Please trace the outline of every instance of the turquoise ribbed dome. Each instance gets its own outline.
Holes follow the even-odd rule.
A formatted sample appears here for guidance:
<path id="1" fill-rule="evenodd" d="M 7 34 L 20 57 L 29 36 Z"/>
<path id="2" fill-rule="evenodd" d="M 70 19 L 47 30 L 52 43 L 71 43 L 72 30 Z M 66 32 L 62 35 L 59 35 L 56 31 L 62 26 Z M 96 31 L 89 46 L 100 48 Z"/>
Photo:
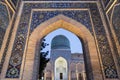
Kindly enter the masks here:
<path id="1" fill-rule="evenodd" d="M 65 36 L 61 35 L 59 35 L 55 36 L 52 40 L 51 47 L 51 49 L 70 49 L 70 42 L 69 41 Z"/>

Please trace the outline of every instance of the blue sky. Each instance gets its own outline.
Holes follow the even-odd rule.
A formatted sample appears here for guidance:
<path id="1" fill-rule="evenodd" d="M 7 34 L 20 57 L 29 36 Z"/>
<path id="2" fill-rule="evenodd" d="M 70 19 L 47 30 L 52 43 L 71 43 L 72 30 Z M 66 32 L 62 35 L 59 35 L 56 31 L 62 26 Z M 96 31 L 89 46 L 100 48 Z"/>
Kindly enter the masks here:
<path id="1" fill-rule="evenodd" d="M 72 53 L 83 53 L 82 48 L 81 42 L 76 35 L 64 29 L 60 28 L 61 29 L 58 29 L 50 33 L 45 37 L 46 41 L 47 44 L 48 42 L 49 46 L 48 46 L 43 50 L 47 51 L 45 50 L 50 51 L 51 49 L 51 42 L 53 38 L 57 35 L 63 35 L 67 37 L 70 42 L 71 52 Z M 50 54 L 50 53 L 49 52 L 49 54 Z M 49 58 L 49 55 L 48 56 Z"/>

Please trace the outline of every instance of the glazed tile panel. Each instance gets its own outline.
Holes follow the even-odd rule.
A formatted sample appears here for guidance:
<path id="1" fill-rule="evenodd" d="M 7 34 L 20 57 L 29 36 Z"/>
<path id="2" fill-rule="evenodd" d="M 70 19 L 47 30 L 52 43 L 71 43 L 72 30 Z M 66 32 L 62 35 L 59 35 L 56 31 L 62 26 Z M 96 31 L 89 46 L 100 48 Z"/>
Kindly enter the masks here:
<path id="1" fill-rule="evenodd" d="M 120 14 L 119 16 L 120 12 L 120 5 L 117 5 L 114 9 L 114 11 L 112 17 L 112 21 L 113 27 L 115 31 L 117 38 L 119 42 L 120 45 L 120 33 L 119 35 L 120 31 Z"/>
<path id="2" fill-rule="evenodd" d="M 12 51 L 11 57 L 9 63 L 6 75 L 6 78 L 19 78 L 20 76 L 20 70 L 22 62 L 24 49 L 26 41 L 27 35 L 30 19 L 31 14 L 32 14 L 32 18 L 30 26 L 30 33 L 39 25 L 43 22 L 47 21 L 47 20 L 56 16 L 60 14 L 61 14 L 68 17 L 73 19 L 81 23 L 86 26 L 93 36 L 94 36 L 96 35 L 97 39 L 98 45 L 100 52 L 103 68 L 103 74 L 106 76 L 104 77 L 110 79 L 114 79 L 118 78 L 118 76 L 114 61 L 113 59 L 111 50 L 109 45 L 108 40 L 106 36 L 106 34 L 101 18 L 98 8 L 96 3 L 82 3 L 76 2 L 78 3 L 71 3 L 67 2 L 61 3 L 57 2 L 55 3 L 25 3 L 23 9 L 23 10 L 19 24 L 16 36 L 14 43 L 14 45 Z M 59 9 L 56 11 L 46 11 L 33 11 L 32 13 L 32 9 Z M 92 19 L 94 30 L 96 34 L 94 35 L 93 34 L 93 29 L 91 25 L 92 25 L 91 22 L 90 17 L 91 15 Z M 75 9 L 82 9 L 80 10 L 65 10 L 68 9 L 72 9 L 70 8 Z M 88 14 L 88 10 L 81 10 L 84 9 L 88 9 L 90 10 L 90 14 Z M 58 10 L 60 9 L 64 9 L 62 11 Z"/>
<path id="3" fill-rule="evenodd" d="M 0 49 L 1 49 L 3 42 L 3 41 L 5 34 L 7 28 L 9 24 L 9 15 L 6 5 L 2 3 L 0 3 Z M 3 53 L 2 59 L 0 63 L 0 74 L 1 72 L 1 71 L 4 61 L 6 53 L 4 55 Z"/>

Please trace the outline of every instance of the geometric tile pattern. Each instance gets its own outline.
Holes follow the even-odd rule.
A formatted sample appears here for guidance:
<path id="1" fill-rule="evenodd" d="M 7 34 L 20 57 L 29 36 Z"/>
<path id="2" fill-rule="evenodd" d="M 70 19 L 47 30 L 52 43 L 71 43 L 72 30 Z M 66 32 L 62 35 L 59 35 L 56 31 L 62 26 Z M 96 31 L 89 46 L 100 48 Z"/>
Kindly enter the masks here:
<path id="1" fill-rule="evenodd" d="M 6 5 L 5 5 L 1 3 L 0 4 L 0 50 L 1 48 L 4 37 L 6 29 L 8 26 L 9 22 L 9 18 L 8 11 Z"/>
<path id="2" fill-rule="evenodd" d="M 3 41 L 5 34 L 7 28 L 9 23 L 9 15 L 6 5 L 2 3 L 0 3 L 0 49 L 1 49 Z M 4 62 L 5 56 L 7 54 L 3 54 L 2 59 L 0 63 L 0 74 L 1 72 L 2 66 Z"/>
<path id="3" fill-rule="evenodd" d="M 120 45 L 120 14 L 119 16 L 120 12 L 120 5 L 117 5 L 114 9 L 113 15 L 112 18 L 112 22 L 114 30 L 116 34 L 117 38 L 119 42 Z"/>
<path id="4" fill-rule="evenodd" d="M 104 4 L 105 8 L 107 6 L 110 1 L 115 1 L 113 0 L 102 0 Z"/>
<path id="5" fill-rule="evenodd" d="M 120 14 L 120 5 L 117 5 L 114 7 L 113 15 L 112 15 L 112 25 L 113 25 L 113 27 L 115 34 L 120 46 L 120 15 L 119 14 Z M 117 54 L 118 56 L 117 57 L 118 58 L 118 64 L 120 65 L 120 58 L 119 55 Z M 117 52 L 117 49 L 115 49 L 116 53 L 119 53 Z M 116 45 L 114 44 L 114 45 Z M 115 43 L 115 42 L 114 42 Z"/>
<path id="6" fill-rule="evenodd" d="M 92 35 L 93 30 L 91 25 L 90 16 L 92 17 L 92 21 L 94 26 L 94 29 L 97 40 L 100 53 L 103 67 L 103 71 L 106 78 L 110 79 L 114 79 L 118 78 L 118 76 L 115 64 L 113 59 L 112 54 L 106 34 L 100 14 L 96 3 L 83 3 L 79 2 L 75 3 L 67 2 L 63 3 L 57 2 L 55 3 L 25 3 L 23 9 L 23 10 L 19 24 L 17 31 L 17 32 L 13 47 L 12 52 L 9 63 L 6 75 L 6 78 L 19 78 L 20 74 L 20 69 L 21 67 L 23 54 L 26 41 L 27 33 L 29 28 L 30 17 L 32 13 L 32 17 L 32 18 L 30 26 L 30 31 L 32 32 L 38 25 L 47 20 L 57 15 L 62 14 L 79 22 L 86 26 L 86 28 L 88 28 Z M 58 9 L 55 11 L 33 11 L 35 12 L 31 13 L 32 9 Z M 65 9 L 72 9 L 70 8 L 75 9 L 81 9 L 81 10 L 75 10 L 69 11 Z M 88 14 L 88 11 L 82 10 L 82 9 L 88 9 L 90 10 L 90 14 Z M 63 11 L 59 11 L 59 9 L 64 9 Z M 84 14 L 86 15 L 83 15 Z"/>
<path id="7" fill-rule="evenodd" d="M 106 33 L 104 28 L 103 23 L 101 19 L 100 14 L 98 10 L 99 9 L 95 9 L 95 5 L 92 5 L 90 6 L 92 17 L 93 22 L 96 35 L 98 43 L 98 45 L 101 56 L 102 60 L 101 58 L 102 61 L 104 72 L 106 78 L 110 78 L 110 79 L 114 78 L 118 78 L 118 77 L 115 65 L 112 54 L 109 44 L 107 38 Z"/>
<path id="8" fill-rule="evenodd" d="M 89 12 L 86 10 L 65 10 L 61 11 L 34 11 L 32 17 L 31 27 L 29 28 L 31 28 L 31 32 L 40 24 L 45 21 L 58 15 L 61 14 L 65 16 L 69 17 L 79 22 L 80 22 L 86 26 L 91 32 L 92 34 L 93 30 L 92 32 L 92 27 L 90 19 Z"/>
<path id="9" fill-rule="evenodd" d="M 11 6 L 12 5 L 16 10 L 17 5 L 20 0 L 7 0 Z"/>
<path id="10" fill-rule="evenodd" d="M 12 2 L 16 8 L 17 2 L 20 0 L 11 0 L 9 1 L 13 1 Z"/>

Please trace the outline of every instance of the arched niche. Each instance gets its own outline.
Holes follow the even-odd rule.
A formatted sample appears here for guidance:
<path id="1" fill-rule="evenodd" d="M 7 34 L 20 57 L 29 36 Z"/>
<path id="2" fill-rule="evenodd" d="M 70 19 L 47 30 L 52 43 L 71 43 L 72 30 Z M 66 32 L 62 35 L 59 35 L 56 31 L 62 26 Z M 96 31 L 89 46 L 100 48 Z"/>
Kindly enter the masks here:
<path id="1" fill-rule="evenodd" d="M 55 70 L 54 74 L 54 78 L 55 80 L 59 80 L 60 78 L 64 80 L 68 80 L 68 76 L 67 78 L 68 74 L 68 70 L 67 72 L 68 66 L 67 68 L 68 65 L 66 60 L 62 57 L 58 57 L 55 61 L 55 65 L 54 72 Z"/>
<path id="2" fill-rule="evenodd" d="M 102 76 L 100 66 L 97 50 L 95 43 L 95 41 L 91 33 L 90 32 L 85 26 L 78 22 L 74 20 L 63 15 L 59 15 L 57 16 L 52 18 L 46 21 L 41 24 L 35 29 L 34 30 L 31 34 L 29 38 L 28 45 L 27 49 L 26 49 L 27 51 L 25 55 L 26 56 L 24 60 L 23 67 L 22 69 L 24 70 L 22 73 L 22 80 L 26 80 L 26 79 L 30 80 L 34 80 L 38 78 L 37 77 L 39 58 L 38 53 L 39 49 L 39 45 L 43 37 L 50 33 L 51 32 L 57 29 L 62 28 L 67 30 L 73 33 L 79 37 L 83 40 L 84 50 L 85 51 L 86 51 L 85 55 L 85 59 L 86 59 L 85 63 L 88 69 L 90 69 L 90 70 L 87 75 L 88 75 L 89 79 L 90 80 L 102 80 Z"/>

